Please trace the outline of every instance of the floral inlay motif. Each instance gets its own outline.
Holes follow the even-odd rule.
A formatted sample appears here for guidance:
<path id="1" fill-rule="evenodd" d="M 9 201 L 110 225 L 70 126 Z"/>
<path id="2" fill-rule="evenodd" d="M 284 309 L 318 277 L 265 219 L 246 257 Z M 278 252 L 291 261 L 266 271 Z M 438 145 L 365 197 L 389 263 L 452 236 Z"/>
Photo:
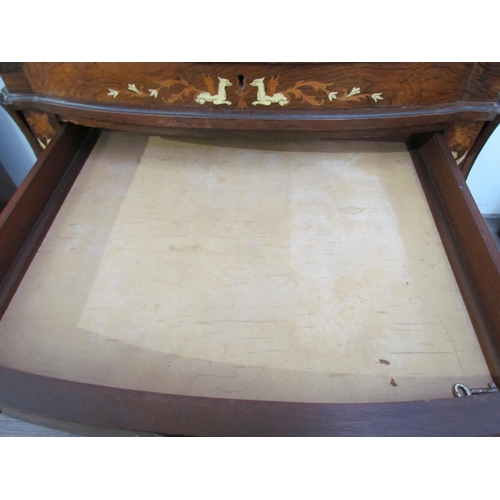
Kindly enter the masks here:
<path id="1" fill-rule="evenodd" d="M 207 90 L 197 88 L 192 85 L 185 79 L 170 79 L 159 82 L 159 86 L 158 91 L 159 91 L 165 88 L 169 91 L 171 87 L 181 87 L 180 92 L 173 94 L 167 99 L 162 96 L 162 100 L 167 103 L 171 104 L 192 96 L 195 101 L 198 96 L 205 94 L 213 95 L 217 94 L 217 90 L 215 82 L 211 76 L 204 75 L 203 79 Z M 228 81 L 225 78 L 221 80 Z"/>
<path id="2" fill-rule="evenodd" d="M 467 153 L 466 151 L 459 159 L 458 154 L 456 151 L 452 151 L 452 155 L 455 160 L 458 166 L 459 165 L 466 159 Z"/>
<path id="3" fill-rule="evenodd" d="M 265 77 L 254 79 L 250 86 L 256 88 L 256 96 L 252 102 L 252 106 L 269 106 L 275 104 L 282 106 L 286 106 L 295 100 L 315 106 L 321 106 L 329 102 L 353 101 L 358 102 L 369 99 L 376 103 L 384 99 L 381 92 L 371 93 L 363 93 L 360 87 L 345 88 L 338 90 L 334 89 L 335 84 L 301 80 L 285 90 L 277 91 L 279 80 L 279 75 L 270 78 L 268 82 L 265 82 Z M 138 86 L 134 83 L 129 83 L 126 90 L 121 91 L 114 88 L 108 88 L 107 95 L 115 99 L 121 94 L 129 98 L 158 98 L 160 93 L 167 94 L 161 96 L 162 101 L 171 104 L 188 99 L 201 105 L 208 104 L 232 106 L 232 101 L 228 100 L 226 87 L 234 87 L 228 78 L 217 77 L 218 83 L 209 75 L 204 75 L 203 79 L 206 89 L 201 89 L 196 87 L 183 78 L 171 79 L 155 82 L 154 88 L 146 88 L 142 85 Z M 248 108 L 246 97 L 250 91 L 237 87 L 232 92 L 238 97 L 236 108 Z"/>
<path id="4" fill-rule="evenodd" d="M 40 112 L 32 111 L 25 111 L 24 115 L 31 129 L 42 149 L 46 148 L 56 133 L 55 129 L 50 122 L 48 114 Z"/>

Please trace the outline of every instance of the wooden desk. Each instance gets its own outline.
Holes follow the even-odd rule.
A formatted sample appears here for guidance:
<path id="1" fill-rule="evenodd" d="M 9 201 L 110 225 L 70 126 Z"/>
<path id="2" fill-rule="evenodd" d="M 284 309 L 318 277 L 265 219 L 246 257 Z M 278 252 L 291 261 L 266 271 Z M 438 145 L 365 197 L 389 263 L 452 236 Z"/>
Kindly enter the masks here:
<path id="1" fill-rule="evenodd" d="M 463 174 L 497 122 L 498 65 L 464 64 L 241 65 L 233 64 L 26 64 L 2 68 L 8 91 L 3 101 L 12 114 L 22 113 L 45 150 L 2 216 L 2 319 L 0 330 L 2 391 L 0 401 L 4 406 L 52 418 L 137 431 L 197 435 L 466 435 L 499 433 L 500 399 L 498 393 L 453 399 L 450 389 L 454 381 L 478 386 L 499 381 L 499 254 L 465 184 Z M 103 134 L 92 151 L 101 128 L 116 130 Z"/>

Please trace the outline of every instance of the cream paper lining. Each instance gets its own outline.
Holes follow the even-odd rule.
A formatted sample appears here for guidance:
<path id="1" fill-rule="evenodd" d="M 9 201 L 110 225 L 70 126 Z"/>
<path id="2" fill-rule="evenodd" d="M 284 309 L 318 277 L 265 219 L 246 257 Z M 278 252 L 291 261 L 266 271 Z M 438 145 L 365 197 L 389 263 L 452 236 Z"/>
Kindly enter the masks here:
<path id="1" fill-rule="evenodd" d="M 95 187 L 119 197 L 113 217 L 95 211 L 85 223 L 107 229 L 99 241 L 99 256 L 90 263 L 91 278 L 80 269 L 78 278 L 72 278 L 70 268 L 84 266 L 92 254 L 90 241 L 46 260 L 41 272 L 55 283 L 37 310 L 45 310 L 43 331 L 59 331 L 56 309 L 46 304 L 61 294 L 61 283 L 69 282 L 69 293 L 78 303 L 66 323 L 66 351 L 52 341 L 54 363 L 48 363 L 43 372 L 89 382 L 138 389 L 206 396 L 303 401 L 352 402 L 407 400 L 450 396 L 453 382 L 487 383 L 490 377 L 408 153 L 402 144 L 337 142 L 329 143 L 208 143 L 150 137 L 140 162 L 125 169 L 120 182 L 120 166 L 93 161 L 95 177 L 116 184 L 93 186 L 87 173 L 87 197 Z M 21 327 L 20 316 L 30 323 L 30 314 L 21 314 L 15 300 L 2 322 L 1 342 L 6 342 L 5 325 Z M 27 355 L 19 356 L 22 365 L 40 373 L 40 365 Z M 131 135 L 110 134 L 104 141 L 119 144 Z M 66 352 L 85 338 L 81 357 Z M 73 208 L 85 219 L 82 193 Z M 51 234 L 39 251 L 43 254 L 52 238 L 64 238 Z M 78 183 L 68 198 L 77 197 Z M 94 359 L 88 338 L 96 351 Z"/>

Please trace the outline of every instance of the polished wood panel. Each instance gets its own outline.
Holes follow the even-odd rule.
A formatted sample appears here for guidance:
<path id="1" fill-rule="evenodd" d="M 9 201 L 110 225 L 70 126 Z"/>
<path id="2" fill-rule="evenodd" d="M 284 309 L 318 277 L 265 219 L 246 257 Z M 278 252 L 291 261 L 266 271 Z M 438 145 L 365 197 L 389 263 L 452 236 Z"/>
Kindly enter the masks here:
<path id="1" fill-rule="evenodd" d="M 29 94 L 34 92 L 23 69 L 23 63 L 10 63 L 0 62 L 0 70 L 1 76 L 7 88 L 9 88 L 18 93 L 24 93 Z"/>
<path id="2" fill-rule="evenodd" d="M 9 74 L 21 74 L 29 80 L 31 90 L 14 80 L 2 97 L 4 105 L 12 109 L 35 110 L 58 115 L 61 120 L 94 127 L 175 135 L 248 133 L 253 137 L 264 137 L 269 130 L 277 134 L 317 138 L 407 140 L 410 134 L 447 130 L 458 160 L 472 147 L 472 131 L 464 136 L 451 122 L 467 122 L 467 129 L 481 127 L 470 122 L 492 121 L 499 112 L 497 95 L 500 89 L 500 65 L 492 63 L 301 63 L 25 63 L 1 68 Z"/>
<path id="3" fill-rule="evenodd" d="M 203 103 L 211 109 L 227 110 L 232 108 L 259 110 L 256 86 L 250 85 L 263 77 L 267 95 L 282 93 L 288 102 L 274 102 L 269 106 L 294 110 L 307 109 L 321 112 L 323 107 L 333 109 L 379 108 L 409 106 L 421 106 L 466 100 L 496 100 L 500 86 L 494 77 L 499 70 L 494 66 L 469 63 L 341 63 L 302 64 L 194 63 L 24 63 L 23 69 L 35 93 L 78 100 L 152 109 L 164 107 L 201 108 L 195 98 L 202 92 L 216 93 L 219 78 L 229 80 L 225 90 L 229 104 Z"/>

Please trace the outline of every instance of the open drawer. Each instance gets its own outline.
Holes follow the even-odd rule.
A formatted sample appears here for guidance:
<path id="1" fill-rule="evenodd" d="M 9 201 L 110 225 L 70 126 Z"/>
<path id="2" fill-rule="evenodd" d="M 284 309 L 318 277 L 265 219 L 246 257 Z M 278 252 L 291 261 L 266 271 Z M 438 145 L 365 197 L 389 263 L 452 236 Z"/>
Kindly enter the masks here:
<path id="1" fill-rule="evenodd" d="M 460 381 L 470 387 L 486 387 L 492 380 L 411 158 L 403 143 L 327 141 L 308 142 L 175 140 L 120 132 L 102 134 L 65 200 L 0 323 L 0 361 L 5 375 L 33 378 L 31 404 L 45 396 L 39 385 L 54 384 L 50 405 L 56 417 L 73 420 L 85 400 L 85 412 L 98 411 L 97 417 L 79 416 L 95 424 L 122 427 L 115 419 L 123 398 L 136 409 L 127 408 L 127 420 L 140 413 L 132 429 L 178 434 L 219 433 L 264 434 L 362 432 L 350 423 L 338 421 L 337 410 L 360 412 L 359 425 L 371 424 L 368 433 L 394 432 L 394 422 L 383 416 L 387 413 L 402 419 L 400 432 L 448 432 L 450 423 L 434 418 L 413 423 L 421 408 L 452 411 L 460 421 L 460 412 L 499 400 L 495 394 L 473 397 L 469 401 L 453 400 L 452 385 Z M 60 395 L 58 383 L 67 386 L 73 397 Z M 142 428 L 145 413 L 158 422 Z M 455 427 L 452 432 L 467 433 L 468 429 Z M 375 412 L 367 422 L 363 412 Z"/>
<path id="2" fill-rule="evenodd" d="M 162 137 L 151 134 L 100 130 L 64 123 L 1 216 L 2 270 L 0 337 L 0 407 L 58 420 L 120 429 L 176 435 L 479 435 L 500 433 L 500 392 L 456 398 L 451 390 L 456 382 L 472 388 L 500 382 L 499 255 L 441 132 L 414 135 L 406 142 L 343 140 Z"/>

